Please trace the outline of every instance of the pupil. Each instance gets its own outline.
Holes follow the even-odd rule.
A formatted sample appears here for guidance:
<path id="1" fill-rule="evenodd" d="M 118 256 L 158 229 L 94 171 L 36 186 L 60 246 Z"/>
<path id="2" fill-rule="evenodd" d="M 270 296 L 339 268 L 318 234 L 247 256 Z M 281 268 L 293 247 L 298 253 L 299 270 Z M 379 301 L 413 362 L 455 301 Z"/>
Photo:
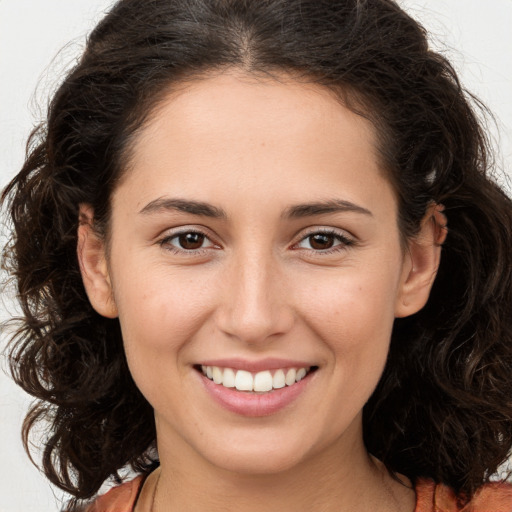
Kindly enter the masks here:
<path id="1" fill-rule="evenodd" d="M 179 236 L 179 242 L 181 247 L 185 249 L 192 250 L 200 248 L 202 246 L 204 239 L 204 235 L 197 233 L 187 233 Z"/>
<path id="2" fill-rule="evenodd" d="M 310 241 L 311 247 L 315 249 L 322 250 L 330 248 L 333 246 L 333 239 L 332 235 L 324 234 L 317 234 L 312 236 Z"/>

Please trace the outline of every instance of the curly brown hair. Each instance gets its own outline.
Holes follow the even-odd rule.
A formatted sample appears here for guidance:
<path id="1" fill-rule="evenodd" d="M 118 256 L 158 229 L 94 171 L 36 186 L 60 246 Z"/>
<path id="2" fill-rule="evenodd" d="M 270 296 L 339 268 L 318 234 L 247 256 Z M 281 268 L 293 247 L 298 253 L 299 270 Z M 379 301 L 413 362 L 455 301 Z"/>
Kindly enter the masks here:
<path id="1" fill-rule="evenodd" d="M 85 52 L 52 98 L 47 120 L 31 134 L 25 165 L 3 192 L 2 201 L 8 206 L 14 234 L 3 252 L 4 264 L 16 278 L 18 296 L 24 315 L 10 345 L 11 370 L 17 383 L 39 400 L 24 420 L 24 445 L 33 426 L 40 421 L 50 422 L 42 456 L 43 471 L 53 483 L 80 499 L 92 496 L 106 479 L 117 476 L 125 465 L 147 474 L 158 462 L 151 449 L 156 438 L 153 411 L 131 379 L 125 358 L 118 320 L 100 317 L 90 305 L 83 286 L 76 256 L 79 203 L 92 204 L 98 233 L 108 234 L 111 195 L 123 172 L 132 139 L 171 85 L 208 71 L 235 67 L 251 73 L 287 72 L 335 90 L 348 107 L 371 120 L 379 131 L 381 159 L 398 196 L 400 229 L 404 237 L 414 236 L 431 202 L 442 204 L 450 226 L 437 278 L 427 305 L 416 315 L 395 320 L 388 362 L 380 382 L 364 410 L 364 435 L 367 448 L 393 471 L 415 478 L 430 477 L 470 496 L 506 458 L 512 445 L 512 202 L 489 175 L 493 168 L 486 137 L 474 108 L 484 108 L 463 90 L 450 63 L 429 48 L 425 30 L 390 0 L 119 0 L 90 35 Z"/>

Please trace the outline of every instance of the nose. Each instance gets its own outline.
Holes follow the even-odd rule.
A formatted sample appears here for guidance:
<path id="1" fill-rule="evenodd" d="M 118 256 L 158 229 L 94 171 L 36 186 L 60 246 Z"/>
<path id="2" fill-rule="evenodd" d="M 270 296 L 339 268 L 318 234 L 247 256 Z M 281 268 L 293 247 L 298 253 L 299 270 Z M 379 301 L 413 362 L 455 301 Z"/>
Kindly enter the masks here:
<path id="1" fill-rule="evenodd" d="M 270 256 L 259 253 L 250 255 L 246 254 L 241 255 L 229 264 L 223 277 L 222 288 L 223 288 L 222 301 L 217 311 L 217 326 L 224 334 L 247 344 L 265 344 L 290 331 L 294 320 L 294 313 L 289 298 L 287 283 L 279 269 L 279 265 Z"/>

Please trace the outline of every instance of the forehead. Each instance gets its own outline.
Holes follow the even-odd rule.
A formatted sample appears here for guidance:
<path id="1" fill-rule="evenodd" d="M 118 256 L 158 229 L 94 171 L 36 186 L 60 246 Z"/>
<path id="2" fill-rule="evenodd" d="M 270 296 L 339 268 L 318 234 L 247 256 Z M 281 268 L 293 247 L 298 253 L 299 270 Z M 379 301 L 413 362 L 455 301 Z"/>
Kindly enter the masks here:
<path id="1" fill-rule="evenodd" d="M 332 186 L 342 187 L 345 179 L 362 188 L 377 180 L 382 182 L 384 175 L 378 161 L 375 130 L 371 122 L 344 107 L 340 99 L 329 89 L 316 84 L 299 82 L 287 77 L 261 79 L 233 72 L 204 77 L 168 92 L 157 105 L 136 137 L 132 146 L 128 176 L 141 196 L 148 192 L 146 199 L 151 200 L 166 187 L 176 195 L 195 195 L 196 199 L 212 201 L 211 194 L 219 194 L 219 189 L 209 185 L 223 183 L 225 190 L 243 189 L 250 201 L 249 191 L 261 187 L 286 187 L 286 194 L 290 201 L 303 201 L 305 194 L 321 196 Z M 350 195 L 350 186 L 344 193 Z"/>
<path id="2" fill-rule="evenodd" d="M 234 70 L 216 74 L 207 74 L 175 86 L 165 94 L 160 94 L 160 100 L 151 112 L 137 141 L 143 144 L 145 139 L 154 137 L 156 132 L 171 128 L 174 120 L 175 135 L 188 136 L 201 135 L 205 143 L 218 134 L 222 126 L 227 130 L 245 128 L 239 135 L 255 136 L 279 139 L 281 143 L 287 138 L 290 142 L 299 129 L 329 139 L 334 138 L 336 143 L 344 143 L 331 128 L 340 124 L 340 112 L 347 110 L 340 96 L 331 89 L 312 82 L 298 81 L 286 74 L 269 77 L 260 77 Z M 354 135 L 367 137 L 369 142 L 374 143 L 376 139 L 374 126 L 367 120 L 350 111 L 351 122 Z"/>

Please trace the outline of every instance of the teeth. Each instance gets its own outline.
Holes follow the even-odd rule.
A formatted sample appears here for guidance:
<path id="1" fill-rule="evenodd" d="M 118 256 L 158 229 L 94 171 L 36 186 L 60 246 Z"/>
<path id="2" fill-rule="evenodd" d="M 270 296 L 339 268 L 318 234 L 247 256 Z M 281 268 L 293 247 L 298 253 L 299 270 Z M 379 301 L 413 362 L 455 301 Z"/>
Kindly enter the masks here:
<path id="1" fill-rule="evenodd" d="M 242 391 L 253 391 L 253 378 L 251 373 L 243 370 L 239 370 L 236 374 L 235 381 L 235 386 L 237 390 Z"/>
<path id="2" fill-rule="evenodd" d="M 222 370 L 218 367 L 212 367 L 212 371 L 213 381 L 217 384 L 221 384 L 223 381 L 223 374 Z"/>
<path id="3" fill-rule="evenodd" d="M 285 379 L 285 384 L 289 386 L 295 383 L 296 375 L 296 370 L 294 369 L 290 369 L 287 373 Z"/>
<path id="4" fill-rule="evenodd" d="M 232 369 L 228 368 L 227 367 L 224 371 L 222 384 L 226 387 L 231 388 L 235 387 L 235 373 Z"/>
<path id="5" fill-rule="evenodd" d="M 290 386 L 303 379 L 309 373 L 309 368 L 292 368 L 287 370 L 279 369 L 272 375 L 272 371 L 266 370 L 253 374 L 250 372 L 243 370 L 236 371 L 230 368 L 222 368 L 214 366 L 201 366 L 202 373 L 215 383 L 230 388 L 235 388 L 239 391 L 269 392 L 273 389 L 280 389 L 286 386 Z"/>
<path id="6" fill-rule="evenodd" d="M 298 382 L 303 379 L 306 375 L 306 371 L 304 368 L 300 368 L 297 372 L 296 377 L 296 382 Z"/>
<path id="7" fill-rule="evenodd" d="M 262 372 L 258 372 L 254 377 L 254 383 L 253 390 L 257 392 L 263 392 L 270 391 L 273 387 L 273 379 L 270 371 L 264 371 Z"/>
<path id="8" fill-rule="evenodd" d="M 286 384 L 285 379 L 285 375 L 283 370 L 277 370 L 273 377 L 273 381 L 272 386 L 275 389 L 279 389 L 285 387 Z"/>

